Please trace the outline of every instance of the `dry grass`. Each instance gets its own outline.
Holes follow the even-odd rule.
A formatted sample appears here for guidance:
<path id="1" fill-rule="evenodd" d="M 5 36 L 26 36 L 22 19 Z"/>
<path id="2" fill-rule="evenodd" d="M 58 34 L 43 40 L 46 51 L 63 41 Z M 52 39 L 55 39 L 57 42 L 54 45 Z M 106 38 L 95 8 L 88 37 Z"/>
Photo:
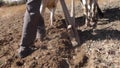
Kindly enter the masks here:
<path id="1" fill-rule="evenodd" d="M 25 10 L 25 5 L 19 5 L 17 6 L 9 6 L 11 7 L 2 6 L 0 9 L 0 14 L 1 18 L 4 17 L 11 17 L 19 13 L 20 12 L 26 11 Z M 17 7 L 19 6 L 19 8 Z"/>

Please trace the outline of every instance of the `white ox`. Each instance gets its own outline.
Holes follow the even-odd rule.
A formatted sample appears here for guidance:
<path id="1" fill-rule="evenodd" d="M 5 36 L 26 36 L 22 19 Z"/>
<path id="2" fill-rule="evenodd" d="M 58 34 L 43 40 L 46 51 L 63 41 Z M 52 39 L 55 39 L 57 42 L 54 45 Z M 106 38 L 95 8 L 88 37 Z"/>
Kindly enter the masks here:
<path id="1" fill-rule="evenodd" d="M 42 0 L 40 8 L 40 12 L 43 17 L 44 17 L 44 13 L 46 8 L 48 8 L 50 11 L 50 25 L 53 25 L 54 14 L 57 6 L 58 0 Z M 75 9 L 74 11 L 74 0 L 71 0 L 71 17 L 74 17 L 75 14 L 74 13 Z"/>
<path id="2" fill-rule="evenodd" d="M 51 24 L 49 25 L 53 25 L 54 14 L 55 12 L 58 1 L 59 0 L 42 0 L 40 8 L 40 12 L 43 17 L 44 15 L 45 10 L 47 7 L 50 11 L 50 19 L 51 23 L 50 21 Z"/>

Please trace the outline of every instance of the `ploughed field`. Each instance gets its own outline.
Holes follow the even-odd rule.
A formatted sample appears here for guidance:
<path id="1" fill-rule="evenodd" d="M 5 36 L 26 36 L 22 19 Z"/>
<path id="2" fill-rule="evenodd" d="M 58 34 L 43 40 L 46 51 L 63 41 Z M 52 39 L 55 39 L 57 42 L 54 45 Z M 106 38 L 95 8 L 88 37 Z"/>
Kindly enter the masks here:
<path id="1" fill-rule="evenodd" d="M 94 31 L 90 28 L 89 27 L 85 29 L 83 28 L 84 24 L 83 20 L 84 20 L 82 11 L 79 0 L 76 0 L 75 8 L 76 22 L 81 42 L 81 45 L 75 46 L 77 47 L 72 47 L 67 33 L 64 15 L 60 4 L 58 4 L 55 14 L 54 26 L 49 26 L 50 22 L 49 17 L 49 13 L 48 8 L 45 14 L 45 23 L 47 32 L 46 37 L 45 37 L 43 42 L 40 42 L 37 38 L 35 41 L 35 45 L 38 49 L 26 58 L 20 59 L 16 56 L 19 46 L 19 44 L 21 36 L 23 21 L 24 14 L 25 10 L 25 5 L 13 6 L 9 6 L 11 7 L 4 6 L 0 7 L 0 68 L 120 68 L 120 0 L 101 0 L 99 1 L 100 7 L 102 10 L 104 14 L 104 18 L 100 19 L 99 20 L 97 26 Z M 65 0 L 68 5 L 68 6 L 70 10 L 70 0 Z"/>

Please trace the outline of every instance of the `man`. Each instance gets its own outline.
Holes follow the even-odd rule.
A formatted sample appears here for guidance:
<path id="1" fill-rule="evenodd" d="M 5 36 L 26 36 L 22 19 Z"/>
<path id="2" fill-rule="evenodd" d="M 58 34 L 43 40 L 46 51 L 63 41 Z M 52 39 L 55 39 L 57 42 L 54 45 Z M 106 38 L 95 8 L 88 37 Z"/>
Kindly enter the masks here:
<path id="1" fill-rule="evenodd" d="M 18 56 L 21 58 L 23 58 L 31 54 L 33 50 L 31 49 L 33 49 L 32 46 L 34 43 L 34 41 L 36 37 L 37 31 L 40 36 L 41 41 L 45 35 L 45 28 L 44 21 L 41 15 L 39 10 L 40 8 L 41 0 L 27 0 L 26 6 L 26 10 L 24 18 L 24 22 L 23 27 L 22 35 L 20 43 L 20 47 L 18 52 Z"/>

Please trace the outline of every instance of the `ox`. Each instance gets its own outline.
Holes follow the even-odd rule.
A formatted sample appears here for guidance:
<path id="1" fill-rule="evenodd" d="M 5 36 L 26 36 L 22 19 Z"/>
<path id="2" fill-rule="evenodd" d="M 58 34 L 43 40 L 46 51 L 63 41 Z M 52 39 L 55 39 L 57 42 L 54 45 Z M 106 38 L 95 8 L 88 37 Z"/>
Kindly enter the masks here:
<path id="1" fill-rule="evenodd" d="M 85 27 L 89 26 L 93 26 L 96 27 L 97 22 L 98 18 L 98 14 L 100 17 L 103 17 L 103 14 L 98 4 L 98 0 L 81 0 L 81 3 L 83 8 L 83 12 L 85 16 Z"/>

